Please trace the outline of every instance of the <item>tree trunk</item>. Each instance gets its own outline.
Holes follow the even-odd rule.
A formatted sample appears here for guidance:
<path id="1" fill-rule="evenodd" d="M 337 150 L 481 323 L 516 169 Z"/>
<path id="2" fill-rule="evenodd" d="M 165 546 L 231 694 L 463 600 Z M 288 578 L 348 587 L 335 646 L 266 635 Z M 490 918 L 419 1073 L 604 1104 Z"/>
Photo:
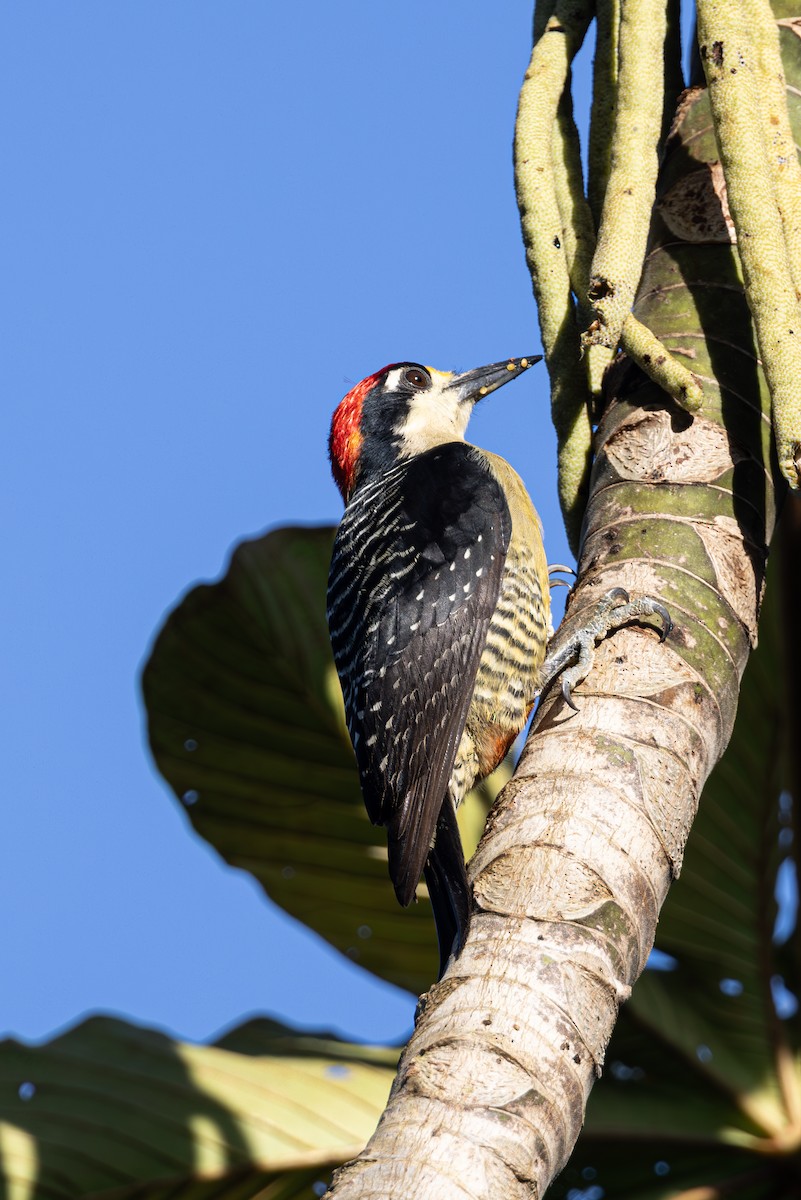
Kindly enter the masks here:
<path id="1" fill-rule="evenodd" d="M 740 679 L 756 636 L 768 548 L 783 487 L 772 448 L 769 397 L 759 368 L 738 258 L 721 198 L 718 158 L 706 91 L 684 94 L 663 162 L 648 255 L 634 311 L 701 380 L 705 394 L 702 414 L 692 419 L 624 358 L 606 378 L 605 406 L 596 431 L 590 497 L 583 528 L 579 578 L 557 641 L 586 620 L 600 595 L 614 586 L 659 597 L 677 626 L 664 645 L 653 630 L 631 625 L 600 644 L 592 673 L 576 694 L 578 714 L 567 709 L 556 686 L 545 698 L 514 778 L 500 796 L 470 868 L 476 907 L 466 949 L 420 1003 L 415 1032 L 403 1056 L 386 1112 L 363 1154 L 338 1172 L 331 1195 L 344 1198 L 419 1197 L 427 1200 L 537 1197 L 564 1165 L 581 1128 L 586 1100 L 601 1067 L 619 1004 L 627 998 L 652 948 L 660 908 L 677 873 L 704 781 L 725 749 L 733 726 Z"/>

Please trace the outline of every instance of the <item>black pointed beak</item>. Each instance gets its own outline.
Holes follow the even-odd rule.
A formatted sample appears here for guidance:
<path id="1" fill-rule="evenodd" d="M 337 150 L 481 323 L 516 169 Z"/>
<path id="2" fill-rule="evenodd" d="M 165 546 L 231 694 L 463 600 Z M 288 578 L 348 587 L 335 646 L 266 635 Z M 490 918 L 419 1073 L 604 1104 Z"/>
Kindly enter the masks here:
<path id="1" fill-rule="evenodd" d="M 511 359 L 478 368 L 453 376 L 447 387 L 457 390 L 460 402 L 476 403 L 485 396 L 519 375 L 529 367 L 542 360 L 541 354 L 515 359 Z"/>

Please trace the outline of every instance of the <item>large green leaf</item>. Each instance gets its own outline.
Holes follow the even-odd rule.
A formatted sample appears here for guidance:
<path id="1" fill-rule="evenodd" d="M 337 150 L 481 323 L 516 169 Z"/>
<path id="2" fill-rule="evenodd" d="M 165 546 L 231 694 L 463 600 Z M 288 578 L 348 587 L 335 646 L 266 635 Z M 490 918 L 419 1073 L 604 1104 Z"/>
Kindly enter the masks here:
<path id="1" fill-rule="evenodd" d="M 390 1088 L 397 1052 L 346 1044 L 328 1035 L 299 1035 L 272 1022 L 251 1022 L 209 1047 L 179 1043 L 160 1033 L 108 1018 L 92 1018 L 43 1046 L 0 1042 L 0 1146 L 4 1195 L 16 1200 L 86 1196 L 194 1200 L 245 1200 L 264 1187 L 263 1200 L 308 1200 L 319 1193 L 334 1167 L 360 1149 L 373 1130 Z"/>
<path id="2" fill-rule="evenodd" d="M 238 546 L 221 581 L 192 589 L 169 616 L 157 638 L 142 677 L 151 746 L 156 763 L 183 804 L 195 829 L 230 863 L 252 872 L 276 903 L 322 935 L 348 957 L 400 986 L 417 993 L 429 985 L 436 972 L 436 941 L 425 887 L 420 888 L 421 902 L 401 911 L 388 878 L 385 835 L 369 823 L 362 801 L 325 622 L 325 595 L 333 529 L 282 528 Z M 459 819 L 468 852 L 477 842 L 490 798 L 505 775 L 503 769 L 464 804 Z"/>

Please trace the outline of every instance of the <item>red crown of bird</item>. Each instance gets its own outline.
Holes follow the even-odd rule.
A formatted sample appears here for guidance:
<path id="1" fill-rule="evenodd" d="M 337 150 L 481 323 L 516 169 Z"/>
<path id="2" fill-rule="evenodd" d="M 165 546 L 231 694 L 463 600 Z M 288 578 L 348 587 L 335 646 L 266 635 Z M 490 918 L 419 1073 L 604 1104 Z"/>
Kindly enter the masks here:
<path id="1" fill-rule="evenodd" d="M 397 364 L 393 363 L 370 375 L 354 386 L 341 401 L 333 415 L 329 439 L 329 454 L 334 478 L 346 503 L 353 489 L 362 442 L 361 425 L 363 405 L 367 395 L 383 376 Z"/>

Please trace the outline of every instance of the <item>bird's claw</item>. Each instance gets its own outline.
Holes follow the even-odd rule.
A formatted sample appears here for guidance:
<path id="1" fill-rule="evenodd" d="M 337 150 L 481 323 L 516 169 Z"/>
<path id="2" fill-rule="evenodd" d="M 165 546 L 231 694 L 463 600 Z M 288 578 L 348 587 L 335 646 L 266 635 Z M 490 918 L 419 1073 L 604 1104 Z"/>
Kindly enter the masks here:
<path id="1" fill-rule="evenodd" d="M 657 616 L 661 623 L 660 642 L 664 642 L 674 627 L 668 609 L 660 602 L 646 595 L 633 600 L 623 587 L 614 587 L 601 597 L 590 620 L 553 653 L 546 658 L 541 670 L 540 694 L 560 674 L 563 700 L 574 712 L 579 710 L 572 697 L 572 689 L 584 680 L 592 668 L 595 646 L 612 632 L 632 621 L 638 621 L 649 616 Z"/>
<path id="2" fill-rule="evenodd" d="M 553 564 L 548 566 L 549 587 L 552 588 L 563 586 L 569 590 L 575 585 L 565 579 L 557 578 L 561 574 L 565 574 L 571 576 L 575 579 L 576 573 L 572 567 L 562 564 Z"/>
<path id="3" fill-rule="evenodd" d="M 568 706 L 575 712 L 579 711 L 578 707 L 572 698 L 572 686 L 569 680 L 563 675 L 561 683 L 561 687 L 563 698 Z"/>

